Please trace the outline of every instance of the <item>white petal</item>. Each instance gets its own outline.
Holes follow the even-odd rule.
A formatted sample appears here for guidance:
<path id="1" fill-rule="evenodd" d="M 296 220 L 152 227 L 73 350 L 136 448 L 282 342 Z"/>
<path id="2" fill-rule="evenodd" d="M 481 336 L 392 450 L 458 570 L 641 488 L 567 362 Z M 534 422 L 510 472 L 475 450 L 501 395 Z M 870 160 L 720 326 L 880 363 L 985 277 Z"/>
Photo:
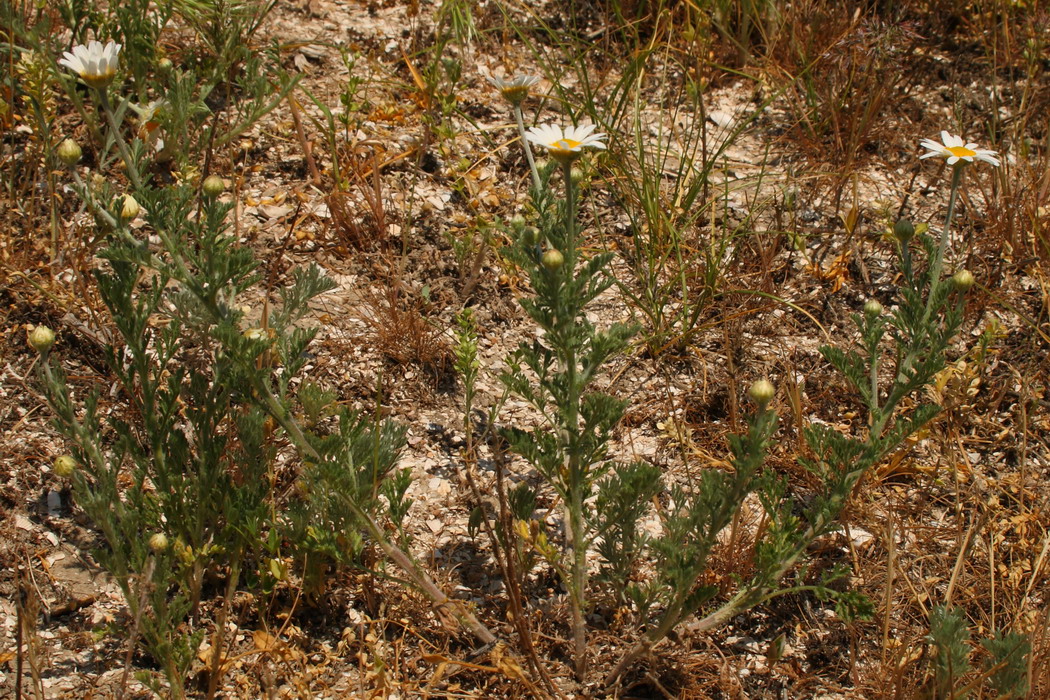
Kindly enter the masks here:
<path id="1" fill-rule="evenodd" d="M 595 124 L 584 124 L 577 127 L 570 127 L 566 132 L 566 136 L 578 141 L 585 141 L 589 135 L 595 130 Z"/>
<path id="2" fill-rule="evenodd" d="M 947 164 L 949 165 L 953 165 L 957 163 L 960 159 L 958 156 L 953 155 L 947 159 Z"/>

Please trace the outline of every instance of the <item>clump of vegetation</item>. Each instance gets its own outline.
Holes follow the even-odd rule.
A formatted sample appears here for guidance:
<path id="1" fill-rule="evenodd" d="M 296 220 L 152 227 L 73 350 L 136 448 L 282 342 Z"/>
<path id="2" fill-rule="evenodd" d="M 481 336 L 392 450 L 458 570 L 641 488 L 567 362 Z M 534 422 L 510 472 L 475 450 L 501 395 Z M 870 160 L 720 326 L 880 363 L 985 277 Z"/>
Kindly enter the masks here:
<path id="1" fill-rule="evenodd" d="M 72 513 L 94 540 L 90 555 L 122 592 L 116 624 L 94 630 L 117 643 L 92 650 L 97 667 L 124 669 L 105 692 L 187 697 L 275 693 L 281 683 L 312 693 L 502 696 L 644 695 L 838 692 L 868 697 L 1040 698 L 1050 683 L 1045 605 L 1050 518 L 1040 480 L 1046 343 L 1047 159 L 1045 21 L 1036 3 L 921 3 L 619 2 L 550 8 L 444 0 L 431 14 L 416 2 L 360 8 L 363 29 L 406 38 L 332 46 L 273 39 L 279 5 L 269 0 L 133 1 L 112 5 L 4 6 L 0 93 L 1 297 L 18 341 L 0 390 L 0 422 L 18 465 L 1 467 L 4 499 L 17 512 L 0 586 L 15 599 L 15 691 L 43 695 L 57 642 L 39 630 L 97 600 L 65 600 L 42 534 Z M 720 668 L 765 664 L 746 689 L 704 674 L 705 651 L 673 648 L 683 634 L 705 635 L 721 647 Z M 731 645 L 728 629 L 767 645 L 765 655 Z"/>

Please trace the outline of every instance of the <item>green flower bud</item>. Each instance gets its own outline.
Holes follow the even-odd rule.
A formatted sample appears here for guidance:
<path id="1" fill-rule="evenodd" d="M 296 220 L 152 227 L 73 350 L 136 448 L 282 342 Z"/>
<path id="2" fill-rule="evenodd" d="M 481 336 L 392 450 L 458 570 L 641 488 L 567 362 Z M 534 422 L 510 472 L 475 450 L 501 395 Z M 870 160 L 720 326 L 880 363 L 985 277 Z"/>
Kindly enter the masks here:
<path id="1" fill-rule="evenodd" d="M 549 270 L 553 271 L 561 268 L 565 261 L 564 255 L 558 249 L 549 249 L 542 255 L 542 264 Z"/>
<path id="2" fill-rule="evenodd" d="M 72 476 L 76 470 L 77 464 L 74 458 L 69 455 L 62 455 L 55 460 L 53 466 L 54 473 L 61 478 L 68 478 Z"/>
<path id="3" fill-rule="evenodd" d="M 157 70 L 162 74 L 167 74 L 173 69 L 174 65 L 172 61 L 168 57 L 163 57 L 157 61 Z"/>
<path id="4" fill-rule="evenodd" d="M 521 234 L 523 244 L 530 247 L 535 246 L 539 241 L 539 232 L 537 228 L 533 226 L 529 226 L 524 228 Z"/>
<path id="5" fill-rule="evenodd" d="M 40 353 L 45 353 L 49 351 L 55 342 L 55 334 L 49 327 L 38 325 L 29 332 L 28 339 L 29 345 L 35 350 Z"/>
<path id="6" fill-rule="evenodd" d="M 192 566 L 197 556 L 192 547 L 188 545 L 180 539 L 177 539 L 173 548 L 175 554 L 182 563 L 187 566 Z"/>
<path id="7" fill-rule="evenodd" d="M 753 383 L 748 391 L 751 398 L 760 408 L 764 409 L 772 399 L 775 393 L 775 387 L 768 379 L 762 379 Z"/>
<path id="8" fill-rule="evenodd" d="M 141 210 L 140 206 L 133 196 L 129 194 L 123 196 L 123 200 L 120 212 L 120 217 L 122 221 L 128 222 L 134 220 L 139 214 Z"/>
<path id="9" fill-rule="evenodd" d="M 82 156 L 82 150 L 78 143 L 70 138 L 65 138 L 58 146 L 56 150 L 56 155 L 62 163 L 68 166 L 72 166 L 78 163 Z"/>
<path id="10" fill-rule="evenodd" d="M 900 219 L 894 224 L 893 231 L 895 237 L 900 243 L 905 244 L 915 235 L 915 229 L 913 223 L 907 219 Z"/>
<path id="11" fill-rule="evenodd" d="M 964 293 L 970 290 L 974 285 L 976 281 L 972 273 L 964 269 L 958 271 L 953 275 L 952 280 L 955 289 Z"/>
<path id="12" fill-rule="evenodd" d="M 573 185 L 579 187 L 586 179 L 586 175 L 581 168 L 573 167 L 570 172 L 570 179 Z"/>
<path id="13" fill-rule="evenodd" d="M 875 299 L 870 299 L 865 304 L 863 308 L 864 314 L 870 318 L 874 318 L 880 316 L 884 310 L 883 305 Z"/>
<path id="14" fill-rule="evenodd" d="M 202 182 L 202 190 L 206 197 L 213 199 L 221 195 L 225 190 L 225 185 L 221 177 L 214 175 L 210 175 Z"/>
<path id="15" fill-rule="evenodd" d="M 525 217 L 518 213 L 513 216 L 510 220 L 510 226 L 513 231 L 519 234 L 525 229 L 526 223 Z"/>
<path id="16" fill-rule="evenodd" d="M 168 548 L 169 542 L 165 534 L 161 533 L 155 533 L 148 539 L 148 545 L 151 551 L 158 554 L 164 551 Z"/>

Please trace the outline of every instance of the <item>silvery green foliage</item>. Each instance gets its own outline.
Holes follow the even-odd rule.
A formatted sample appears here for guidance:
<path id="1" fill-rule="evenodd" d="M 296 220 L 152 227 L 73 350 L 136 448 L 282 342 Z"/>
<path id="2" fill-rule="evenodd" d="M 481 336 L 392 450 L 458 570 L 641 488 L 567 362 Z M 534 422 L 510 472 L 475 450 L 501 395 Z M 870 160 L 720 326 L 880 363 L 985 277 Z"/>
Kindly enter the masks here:
<path id="1" fill-rule="evenodd" d="M 95 279 L 117 334 L 106 348 L 106 366 L 116 383 L 111 410 L 100 412 L 98 390 L 77 402 L 62 372 L 45 357 L 40 373 L 59 428 L 69 439 L 81 468 L 74 475 L 75 498 L 104 537 L 97 558 L 118 582 L 150 652 L 163 667 L 173 694 L 179 696 L 204 630 L 187 616 L 201 601 L 204 576 L 227 576 L 228 591 L 235 590 L 242 572 L 252 581 L 272 585 L 282 568 L 271 564 L 287 553 L 315 564 L 352 562 L 374 535 L 374 522 L 388 517 L 399 528 L 411 501 L 405 498 L 409 475 L 394 470 L 405 430 L 389 422 L 374 423 L 345 411 L 329 416 L 332 393 L 309 383 L 298 401 L 292 389 L 307 362 L 316 330 L 302 325 L 312 300 L 334 287 L 315 266 L 296 270 L 289 285 L 278 290 L 266 318 L 248 322 L 237 301 L 258 283 L 257 262 L 249 249 L 237 245 L 224 224 L 230 206 L 208 198 L 199 203 L 190 187 L 140 191 L 147 227 L 161 242 L 153 245 L 122 227 L 110 232 Z M 275 454 L 288 440 L 306 464 L 282 476 L 298 488 L 277 485 Z M 161 551 L 150 551 L 148 539 L 161 532 L 172 545 Z M 300 407 L 308 427 L 300 428 L 294 416 Z M 287 536 L 292 550 L 283 553 L 281 543 Z"/>
<path id="2" fill-rule="evenodd" d="M 976 685 L 964 678 L 971 670 L 971 633 L 966 617 L 960 609 L 946 605 L 938 605 L 930 613 L 930 632 L 926 640 L 931 644 L 932 697 L 939 699 L 965 699 Z M 1028 692 L 1028 657 L 1031 652 L 1031 643 L 1026 635 L 997 629 L 992 637 L 981 641 L 981 645 L 989 654 L 984 663 L 986 683 L 994 691 L 997 698 L 1024 698 Z"/>

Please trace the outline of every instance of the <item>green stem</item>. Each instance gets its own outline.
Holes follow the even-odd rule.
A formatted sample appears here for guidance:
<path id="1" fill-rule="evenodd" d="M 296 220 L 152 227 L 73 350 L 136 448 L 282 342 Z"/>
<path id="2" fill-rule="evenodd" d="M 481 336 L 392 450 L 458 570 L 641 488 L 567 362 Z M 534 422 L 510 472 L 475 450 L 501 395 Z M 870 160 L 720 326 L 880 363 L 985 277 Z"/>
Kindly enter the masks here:
<path id="1" fill-rule="evenodd" d="M 520 106 L 516 104 L 513 108 L 513 112 L 515 117 L 520 139 L 529 165 L 533 186 L 537 194 L 540 190 L 541 186 L 541 182 L 536 164 L 530 146 L 528 142 L 524 125 L 523 116 Z"/>
<path id="2" fill-rule="evenodd" d="M 141 191 L 144 187 L 138 171 L 137 165 L 133 160 L 129 149 L 122 136 L 105 88 L 97 90 L 101 104 L 118 150 L 125 164 L 125 171 L 136 191 Z"/>
<path id="3" fill-rule="evenodd" d="M 879 366 L 878 350 L 877 345 L 870 358 L 870 380 L 871 402 L 871 408 L 870 415 L 872 420 L 873 425 L 875 418 L 878 414 L 879 408 L 878 372 Z"/>
<path id="4" fill-rule="evenodd" d="M 924 324 L 928 321 L 932 313 L 934 300 L 939 290 L 941 283 L 941 276 L 945 255 L 949 242 L 949 233 L 965 166 L 961 163 L 954 165 L 951 184 L 951 189 L 946 219 L 942 231 L 940 241 L 931 264 L 930 273 L 930 290 L 925 313 L 923 318 Z"/>
<path id="5" fill-rule="evenodd" d="M 576 680 L 583 681 L 587 667 L 587 640 L 584 613 L 588 575 L 586 557 L 587 542 L 584 509 L 587 465 L 581 462 L 578 446 L 580 393 L 575 341 L 571 336 L 570 327 L 577 322 L 574 315 L 560 320 L 565 332 L 561 333 L 565 348 L 564 360 L 567 385 L 567 402 L 565 420 L 565 442 L 568 484 L 569 531 L 573 553 L 572 575 L 570 590 L 573 624 Z M 565 272 L 570 280 L 574 278 L 577 253 L 576 193 L 571 174 L 573 158 L 566 158 L 562 162 L 566 193 L 564 254 L 566 259 Z"/>

